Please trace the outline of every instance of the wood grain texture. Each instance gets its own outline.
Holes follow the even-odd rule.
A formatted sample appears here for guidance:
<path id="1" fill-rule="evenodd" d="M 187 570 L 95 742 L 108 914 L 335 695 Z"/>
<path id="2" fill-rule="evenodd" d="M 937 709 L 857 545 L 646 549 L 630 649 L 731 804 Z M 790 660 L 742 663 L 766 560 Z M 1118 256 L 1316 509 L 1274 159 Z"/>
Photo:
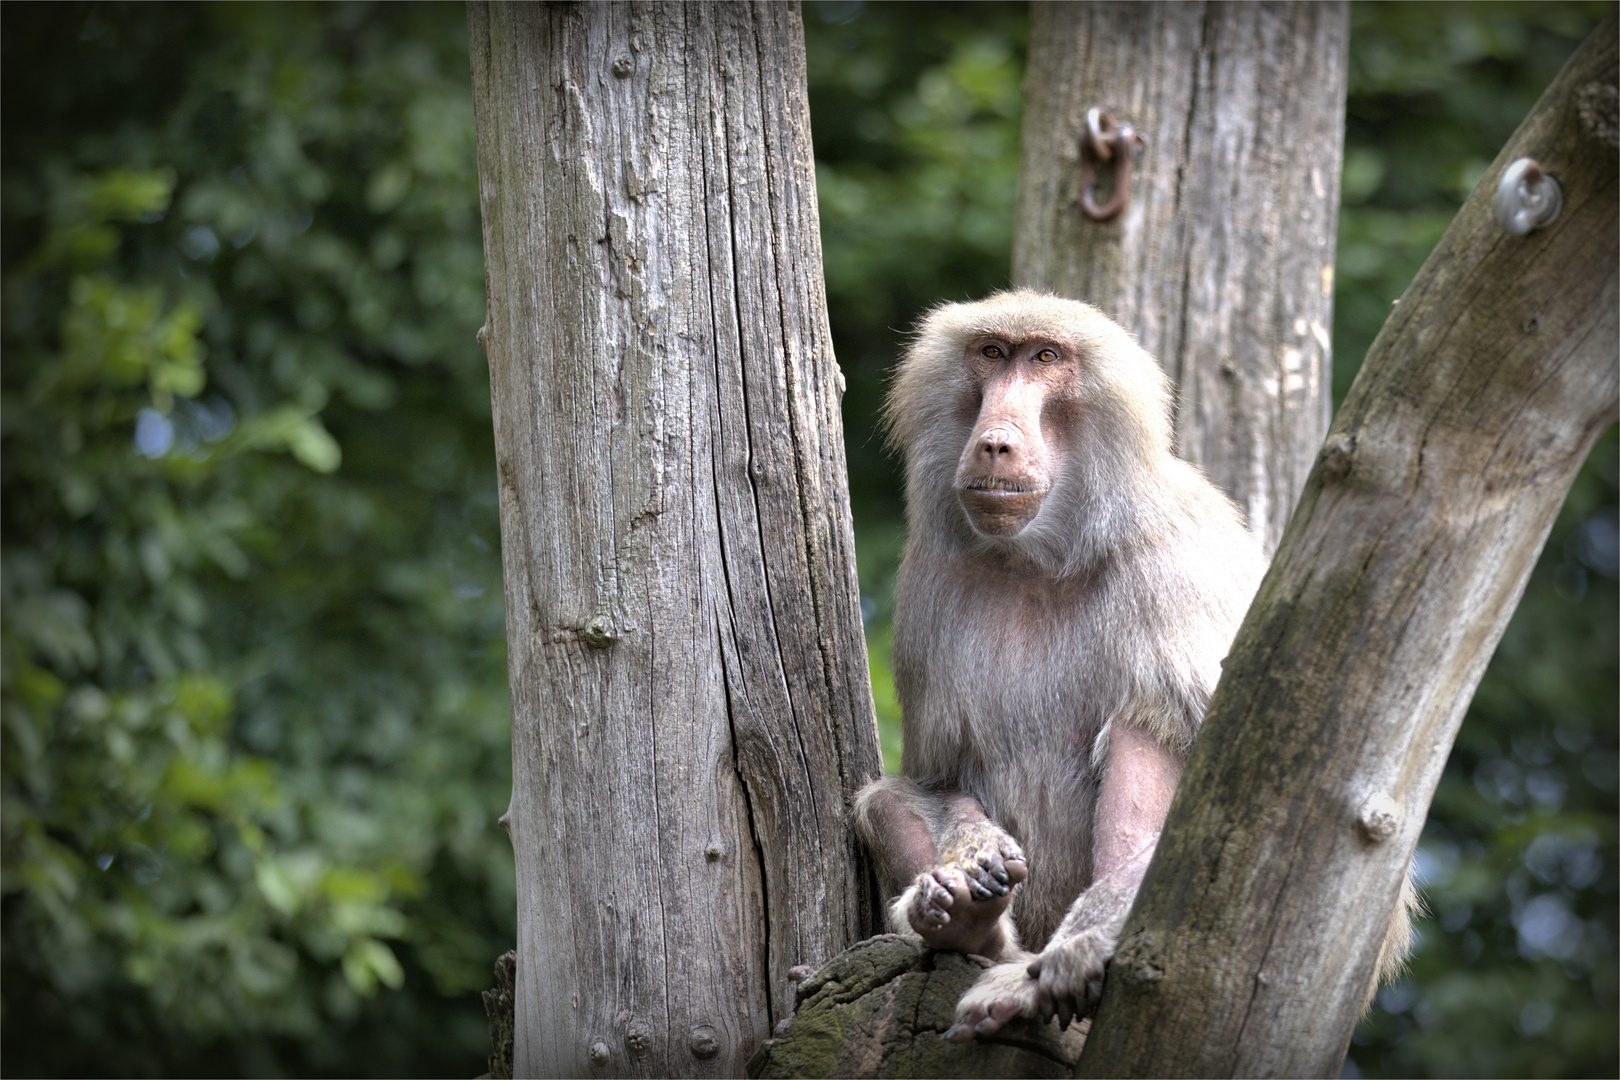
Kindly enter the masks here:
<path id="1" fill-rule="evenodd" d="M 1594 441 L 1617 418 L 1617 171 L 1615 150 L 1582 130 L 1575 98 L 1584 87 L 1616 84 L 1616 18 L 1611 10 L 1504 148 L 1385 324 L 1327 439 L 1268 575 L 1233 648 L 1118 954 L 1080 1067 L 1082 1075 L 1335 1076 L 1372 976 L 1377 947 L 1468 700 L 1514 607 L 1569 485 Z M 1516 238 L 1498 226 L 1491 206 L 1498 178 L 1512 159 L 1532 155 L 1564 185 L 1565 209 L 1549 228 Z"/>
<path id="2" fill-rule="evenodd" d="M 1178 391 L 1177 453 L 1196 464 L 1244 510 L 1252 529 L 1272 552 L 1296 500 L 1330 417 L 1332 276 L 1342 143 L 1348 28 L 1346 3 L 1037 3 L 1033 5 L 1013 273 L 1015 282 L 1093 303 L 1128 328 L 1168 371 Z M 1091 106 L 1103 106 L 1146 137 L 1149 147 L 1133 172 L 1129 205 L 1121 219 L 1098 225 L 1080 215 L 1080 137 Z"/>
<path id="3" fill-rule="evenodd" d="M 881 771 L 860 620 L 839 403 L 842 383 L 827 334 L 799 12 L 786 4 L 471 4 L 469 8 L 489 310 L 487 329 L 500 493 L 514 743 L 514 792 L 508 820 L 516 855 L 519 908 L 515 1075 L 614 1076 L 736 1075 L 792 1002 L 791 965 L 820 962 L 876 927 L 874 900 L 845 815 L 848 795 Z"/>

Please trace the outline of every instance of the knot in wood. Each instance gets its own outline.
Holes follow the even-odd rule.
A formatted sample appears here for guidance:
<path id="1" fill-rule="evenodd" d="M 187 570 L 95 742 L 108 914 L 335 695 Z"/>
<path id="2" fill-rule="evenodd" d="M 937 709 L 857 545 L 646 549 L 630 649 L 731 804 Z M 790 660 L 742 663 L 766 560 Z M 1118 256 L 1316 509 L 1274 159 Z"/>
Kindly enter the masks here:
<path id="1" fill-rule="evenodd" d="M 623 79 L 629 77 L 633 70 L 633 61 L 629 55 L 622 55 L 615 59 L 611 66 L 612 73 L 616 78 Z"/>
<path id="2" fill-rule="evenodd" d="M 596 1041 L 589 1049 L 589 1058 L 592 1065 L 599 1068 L 605 1066 L 610 1058 L 610 1052 L 608 1047 L 603 1041 Z"/>
<path id="3" fill-rule="evenodd" d="M 1400 807 L 1388 793 L 1378 791 L 1364 801 L 1357 814 L 1357 826 L 1364 838 L 1373 843 L 1381 843 L 1393 837 L 1398 829 L 1402 817 Z"/>
<path id="4" fill-rule="evenodd" d="M 625 1045 L 632 1055 L 639 1057 L 646 1055 L 653 1048 L 653 1031 L 650 1023 L 644 1020 L 634 1020 L 628 1026 L 625 1037 Z"/>
<path id="5" fill-rule="evenodd" d="M 1117 950 L 1109 968 L 1110 974 L 1136 984 L 1151 984 L 1162 980 L 1165 973 L 1162 959 L 1154 938 L 1146 933 L 1136 933 L 1127 938 Z"/>
<path id="6" fill-rule="evenodd" d="M 1326 438 L 1319 456 L 1320 474 L 1324 482 L 1340 482 L 1351 470 L 1355 441 L 1353 436 L 1345 432 L 1333 432 Z"/>
<path id="7" fill-rule="evenodd" d="M 1620 85 L 1594 81 L 1586 84 L 1576 93 L 1576 110 L 1583 132 L 1612 149 L 1620 148 Z"/>
<path id="8" fill-rule="evenodd" d="M 581 640 L 588 646 L 599 649 L 606 649 L 618 640 L 618 635 L 614 633 L 605 617 L 599 616 L 592 619 L 581 631 Z"/>
<path id="9" fill-rule="evenodd" d="M 716 1031 L 711 1025 L 700 1025 L 693 1028 L 690 1034 L 688 1045 L 691 1052 L 694 1056 L 703 1059 L 713 1058 L 718 1052 L 719 1044 Z"/>

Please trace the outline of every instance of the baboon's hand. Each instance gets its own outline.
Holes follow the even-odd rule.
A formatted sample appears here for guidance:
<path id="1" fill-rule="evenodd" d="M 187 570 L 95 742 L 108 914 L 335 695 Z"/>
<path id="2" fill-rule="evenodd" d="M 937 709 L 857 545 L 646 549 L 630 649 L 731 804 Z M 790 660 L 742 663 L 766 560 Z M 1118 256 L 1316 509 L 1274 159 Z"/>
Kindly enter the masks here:
<path id="1" fill-rule="evenodd" d="M 1066 939 L 1055 941 L 1027 965 L 1027 972 L 1038 986 L 1038 1012 L 1044 1018 L 1056 1017 L 1065 1029 L 1072 1020 L 1086 1016 L 1096 1008 L 1101 996 L 1106 967 L 1117 946 L 1117 935 L 1102 927 L 1092 927 Z"/>
<path id="2" fill-rule="evenodd" d="M 962 1043 L 970 1041 L 977 1035 L 991 1035 L 1017 1016 L 1036 1016 L 1039 1008 L 1038 985 L 1028 974 L 1028 962 L 1023 959 L 997 965 L 987 970 L 963 996 L 958 1004 L 955 1024 L 941 1035 L 945 1040 Z"/>

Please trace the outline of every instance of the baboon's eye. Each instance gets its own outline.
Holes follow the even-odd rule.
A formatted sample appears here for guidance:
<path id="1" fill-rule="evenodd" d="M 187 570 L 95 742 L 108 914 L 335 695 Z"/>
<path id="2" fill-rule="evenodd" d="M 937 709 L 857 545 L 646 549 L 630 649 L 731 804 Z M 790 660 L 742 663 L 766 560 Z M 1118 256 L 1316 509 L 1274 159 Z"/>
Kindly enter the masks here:
<path id="1" fill-rule="evenodd" d="M 991 344 L 987 344 L 981 348 L 981 354 L 987 358 L 999 360 L 1005 356 L 1005 352 L 999 345 Z"/>
<path id="2" fill-rule="evenodd" d="M 1050 364 L 1056 362 L 1060 357 L 1054 349 L 1046 348 L 1037 352 L 1035 358 L 1039 363 L 1046 364 Z"/>

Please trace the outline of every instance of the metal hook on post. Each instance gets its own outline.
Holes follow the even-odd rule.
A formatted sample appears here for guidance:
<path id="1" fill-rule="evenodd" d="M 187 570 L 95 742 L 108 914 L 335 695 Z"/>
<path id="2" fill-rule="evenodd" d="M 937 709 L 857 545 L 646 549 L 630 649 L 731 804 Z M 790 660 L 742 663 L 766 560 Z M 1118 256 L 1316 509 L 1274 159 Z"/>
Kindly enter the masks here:
<path id="1" fill-rule="evenodd" d="M 1082 213 L 1092 221 L 1107 222 L 1116 218 L 1124 211 L 1129 199 L 1129 182 L 1133 163 L 1146 149 L 1146 140 L 1128 123 L 1116 123 L 1111 114 L 1101 107 L 1092 107 L 1086 113 L 1086 130 L 1081 139 L 1081 162 L 1079 204 Z M 1113 195 L 1102 207 L 1096 205 L 1094 194 L 1099 167 L 1112 163 L 1114 170 Z"/>

